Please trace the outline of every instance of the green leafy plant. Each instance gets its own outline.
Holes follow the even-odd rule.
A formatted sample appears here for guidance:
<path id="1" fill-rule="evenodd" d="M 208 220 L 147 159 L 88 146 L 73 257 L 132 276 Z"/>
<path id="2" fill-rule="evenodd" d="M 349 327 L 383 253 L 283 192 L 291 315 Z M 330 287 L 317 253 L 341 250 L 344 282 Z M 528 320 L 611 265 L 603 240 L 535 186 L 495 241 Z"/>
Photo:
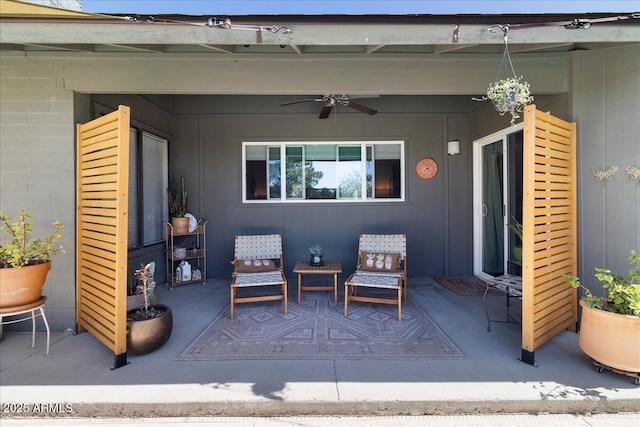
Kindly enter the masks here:
<path id="1" fill-rule="evenodd" d="M 519 237 L 520 241 L 521 242 L 522 242 L 523 236 L 523 227 L 522 225 L 516 218 L 512 217 L 513 223 L 510 223 L 506 225 Z"/>
<path id="2" fill-rule="evenodd" d="M 507 113 L 511 114 L 510 125 L 515 125 L 515 120 L 521 116 L 518 113 L 523 111 L 524 106 L 534 101 L 534 97 L 530 94 L 530 85 L 526 82 L 521 82 L 522 76 L 520 77 L 511 77 L 499 80 L 492 83 L 488 87 L 486 95 L 480 98 L 473 98 L 474 100 L 481 101 L 490 100 L 493 104 L 495 108 L 501 116 Z"/>
<path id="3" fill-rule="evenodd" d="M 596 273 L 595 276 L 599 281 L 603 283 L 603 287 L 607 290 L 607 297 L 595 297 L 590 290 L 581 284 L 580 280 L 577 276 L 564 275 L 565 282 L 576 288 L 581 288 L 585 291 L 582 300 L 590 307 L 605 310 L 615 313 L 640 317 L 640 255 L 637 250 L 632 250 L 631 254 L 627 260 L 629 267 L 629 277 L 627 278 L 619 274 L 613 273 L 608 269 L 604 268 L 595 268 Z"/>
<path id="4" fill-rule="evenodd" d="M 321 245 L 316 243 L 315 245 L 309 248 L 309 251 L 311 255 L 316 256 L 320 256 L 323 254 Z"/>
<path id="5" fill-rule="evenodd" d="M 521 223 L 514 217 L 512 217 L 513 222 L 506 225 L 516 234 L 519 240 L 522 245 L 523 239 L 523 227 Z M 513 245 L 513 256 L 516 261 L 521 262 L 522 260 L 522 247 L 517 245 Z"/>
<path id="6" fill-rule="evenodd" d="M 18 268 L 28 265 L 42 263 L 50 261 L 53 255 L 64 251 L 62 246 L 55 248 L 52 244 L 61 237 L 61 233 L 64 229 L 64 225 L 57 220 L 53 222 L 54 230 L 51 234 L 37 239 L 32 238 L 33 227 L 32 212 L 21 210 L 16 222 L 0 211 L 0 229 L 6 232 L 9 238 L 5 243 L 0 246 L 0 268 Z"/>
<path id="7" fill-rule="evenodd" d="M 186 212 L 187 206 L 187 186 L 184 177 L 180 177 L 180 185 L 175 185 L 173 188 L 167 189 L 168 193 L 169 209 L 171 217 L 184 217 Z"/>

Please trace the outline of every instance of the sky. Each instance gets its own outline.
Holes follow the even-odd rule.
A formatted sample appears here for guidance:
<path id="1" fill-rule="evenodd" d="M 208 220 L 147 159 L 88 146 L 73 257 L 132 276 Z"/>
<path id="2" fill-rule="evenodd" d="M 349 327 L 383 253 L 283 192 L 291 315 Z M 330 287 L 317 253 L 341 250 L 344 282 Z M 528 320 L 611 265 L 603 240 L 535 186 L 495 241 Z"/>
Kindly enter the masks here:
<path id="1" fill-rule="evenodd" d="M 142 0 L 81 0 L 83 10 L 87 12 L 111 14 L 171 14 L 215 16 L 228 15 L 315 15 L 327 14 L 348 15 L 377 14 L 523 14 L 566 13 L 597 13 L 640 12 L 640 0 L 615 0 L 611 1 L 595 0 L 529 0 L 525 1 L 509 0 L 484 1 L 480 0 L 385 0 L 350 0 L 344 1 L 322 0 Z"/>

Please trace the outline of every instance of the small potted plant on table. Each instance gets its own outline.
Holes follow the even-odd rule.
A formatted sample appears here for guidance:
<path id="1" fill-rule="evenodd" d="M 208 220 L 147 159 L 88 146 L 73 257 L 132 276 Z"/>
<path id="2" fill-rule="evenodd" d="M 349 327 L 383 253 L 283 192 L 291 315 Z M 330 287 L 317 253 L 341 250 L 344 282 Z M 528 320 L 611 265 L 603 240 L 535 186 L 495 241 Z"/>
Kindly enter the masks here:
<path id="1" fill-rule="evenodd" d="M 594 296 L 591 291 L 582 285 L 578 277 L 565 275 L 565 281 L 574 287 L 584 289 L 584 294 L 580 302 L 582 309 L 579 338 L 579 346 L 585 353 L 593 359 L 599 371 L 609 368 L 613 371 L 634 377 L 636 385 L 640 382 L 640 254 L 634 249 L 627 260 L 629 264 L 629 278 L 612 272 L 605 268 L 596 268 L 596 277 L 603 285 L 607 292 L 607 297 Z"/>
<path id="2" fill-rule="evenodd" d="M 320 244 L 315 244 L 315 245 L 309 248 L 310 256 L 310 265 L 315 266 L 320 266 L 324 264 L 323 261 L 323 254 L 322 249 Z"/>

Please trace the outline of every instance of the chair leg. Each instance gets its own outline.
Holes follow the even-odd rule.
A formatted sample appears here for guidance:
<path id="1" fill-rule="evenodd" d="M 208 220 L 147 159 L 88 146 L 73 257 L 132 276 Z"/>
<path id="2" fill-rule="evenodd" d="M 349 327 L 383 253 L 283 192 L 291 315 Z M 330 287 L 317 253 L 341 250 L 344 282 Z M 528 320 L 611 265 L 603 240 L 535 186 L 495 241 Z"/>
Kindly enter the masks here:
<path id="1" fill-rule="evenodd" d="M 287 315 L 288 313 L 288 305 L 287 288 L 287 284 L 286 282 L 282 284 L 283 297 L 284 301 L 284 314 Z"/>
<path id="2" fill-rule="evenodd" d="M 234 313 L 235 293 L 235 288 L 233 287 L 231 287 L 230 292 L 230 319 L 233 320 L 234 318 Z"/>
<path id="3" fill-rule="evenodd" d="M 404 280 L 403 278 L 402 283 L 404 290 L 404 302 L 406 305 L 407 301 L 408 285 L 408 284 L 405 278 Z"/>
<path id="4" fill-rule="evenodd" d="M 348 316 L 348 304 L 349 294 L 348 285 L 345 284 L 344 297 L 344 315 L 345 317 Z"/>
<path id="5" fill-rule="evenodd" d="M 403 292 L 402 287 L 403 286 L 399 287 L 397 291 L 398 295 L 398 321 L 401 322 L 402 318 L 402 296 Z"/>

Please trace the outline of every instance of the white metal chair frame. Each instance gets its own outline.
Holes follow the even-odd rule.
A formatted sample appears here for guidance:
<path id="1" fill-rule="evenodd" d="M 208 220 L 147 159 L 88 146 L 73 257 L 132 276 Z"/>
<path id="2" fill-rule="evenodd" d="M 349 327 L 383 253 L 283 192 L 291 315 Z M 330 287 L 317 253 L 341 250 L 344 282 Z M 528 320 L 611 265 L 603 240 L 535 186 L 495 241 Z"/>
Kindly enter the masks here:
<path id="1" fill-rule="evenodd" d="M 359 240 L 358 257 L 356 271 L 345 281 L 345 298 L 344 315 L 348 316 L 348 305 L 349 301 L 367 302 L 398 305 L 398 320 L 401 321 L 402 313 L 402 302 L 407 303 L 407 265 L 406 234 L 361 234 Z M 367 261 L 363 258 L 365 252 L 374 253 L 400 253 L 399 269 L 387 272 L 370 271 L 361 269 L 362 263 Z M 357 294 L 357 287 L 392 289 L 397 290 L 397 299 L 359 296 Z"/>
<path id="2" fill-rule="evenodd" d="M 271 234 L 269 235 L 236 235 L 235 240 L 234 261 L 233 259 L 234 269 L 230 291 L 230 318 L 234 319 L 235 304 L 265 301 L 281 300 L 284 304 L 284 314 L 288 314 L 287 281 L 283 271 L 282 239 L 280 234 Z M 273 271 L 257 272 L 237 272 L 237 260 L 262 260 L 268 259 L 276 262 L 277 269 Z M 281 286 L 281 292 L 276 294 L 238 297 L 237 293 L 240 288 L 271 286 Z"/>

